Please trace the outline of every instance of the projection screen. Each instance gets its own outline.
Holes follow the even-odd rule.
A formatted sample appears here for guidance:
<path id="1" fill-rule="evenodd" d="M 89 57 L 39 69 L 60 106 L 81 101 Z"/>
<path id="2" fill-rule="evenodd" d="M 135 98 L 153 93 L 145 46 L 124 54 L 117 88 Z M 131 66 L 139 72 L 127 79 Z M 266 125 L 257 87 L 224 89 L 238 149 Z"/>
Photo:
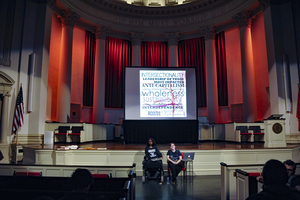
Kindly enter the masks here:
<path id="1" fill-rule="evenodd" d="M 196 77 L 195 68 L 172 68 L 126 67 L 125 70 L 125 120 L 191 120 L 197 119 L 197 110 Z"/>

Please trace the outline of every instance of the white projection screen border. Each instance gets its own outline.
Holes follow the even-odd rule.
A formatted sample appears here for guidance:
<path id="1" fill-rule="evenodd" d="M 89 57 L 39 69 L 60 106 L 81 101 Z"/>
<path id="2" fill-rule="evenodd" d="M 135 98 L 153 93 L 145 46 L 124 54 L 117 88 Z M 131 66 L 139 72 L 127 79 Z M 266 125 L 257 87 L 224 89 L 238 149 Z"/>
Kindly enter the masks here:
<path id="1" fill-rule="evenodd" d="M 197 119 L 197 107 L 196 72 L 195 68 L 175 68 L 171 67 L 167 68 L 139 67 L 125 67 L 125 120 L 193 120 Z"/>

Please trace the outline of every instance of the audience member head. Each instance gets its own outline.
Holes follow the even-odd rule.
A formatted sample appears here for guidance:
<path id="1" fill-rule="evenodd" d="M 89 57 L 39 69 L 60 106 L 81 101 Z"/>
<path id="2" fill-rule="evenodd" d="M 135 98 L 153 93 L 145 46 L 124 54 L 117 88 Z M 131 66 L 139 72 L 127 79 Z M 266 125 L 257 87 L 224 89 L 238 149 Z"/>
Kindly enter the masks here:
<path id="1" fill-rule="evenodd" d="M 72 179 L 73 189 L 75 190 L 86 191 L 86 192 L 88 191 L 90 186 L 94 181 L 93 177 L 89 170 L 85 169 L 79 168 L 75 170 L 76 171 L 72 174 L 71 181 Z"/>
<path id="2" fill-rule="evenodd" d="M 263 175 L 264 185 L 283 185 L 287 183 L 288 177 L 287 171 L 285 165 L 281 162 L 277 160 L 272 159 L 268 161 L 267 161 L 264 166 L 263 169 Z"/>
<path id="3" fill-rule="evenodd" d="M 295 174 L 296 169 L 296 165 L 293 161 L 289 159 L 289 160 L 284 161 L 283 163 L 285 166 L 287 170 L 288 174 L 289 178 L 290 177 Z"/>
<path id="4" fill-rule="evenodd" d="M 171 150 L 175 150 L 176 148 L 175 143 L 170 143 L 170 148 Z"/>
<path id="5" fill-rule="evenodd" d="M 150 137 L 147 139 L 147 146 L 156 146 L 156 143 L 154 139 Z"/>

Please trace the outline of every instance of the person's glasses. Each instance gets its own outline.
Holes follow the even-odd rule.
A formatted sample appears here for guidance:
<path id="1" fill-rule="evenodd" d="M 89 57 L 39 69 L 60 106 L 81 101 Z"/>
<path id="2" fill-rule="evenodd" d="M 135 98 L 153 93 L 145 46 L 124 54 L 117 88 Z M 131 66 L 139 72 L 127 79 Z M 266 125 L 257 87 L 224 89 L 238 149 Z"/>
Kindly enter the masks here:
<path id="1" fill-rule="evenodd" d="M 287 169 L 287 171 L 289 171 L 293 172 L 295 170 L 291 169 Z"/>

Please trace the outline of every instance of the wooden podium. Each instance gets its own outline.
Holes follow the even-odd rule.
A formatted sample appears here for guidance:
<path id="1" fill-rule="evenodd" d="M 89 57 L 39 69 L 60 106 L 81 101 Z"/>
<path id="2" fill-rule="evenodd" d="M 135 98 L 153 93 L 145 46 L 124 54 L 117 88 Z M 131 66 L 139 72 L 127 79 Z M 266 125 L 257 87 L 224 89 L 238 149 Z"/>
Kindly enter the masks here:
<path id="1" fill-rule="evenodd" d="M 265 139 L 264 147 L 286 147 L 286 142 L 285 135 L 286 137 L 285 130 L 285 119 L 272 119 L 268 118 L 270 119 L 265 119 L 264 122 L 265 130 L 264 128 L 265 137 L 264 135 Z"/>

